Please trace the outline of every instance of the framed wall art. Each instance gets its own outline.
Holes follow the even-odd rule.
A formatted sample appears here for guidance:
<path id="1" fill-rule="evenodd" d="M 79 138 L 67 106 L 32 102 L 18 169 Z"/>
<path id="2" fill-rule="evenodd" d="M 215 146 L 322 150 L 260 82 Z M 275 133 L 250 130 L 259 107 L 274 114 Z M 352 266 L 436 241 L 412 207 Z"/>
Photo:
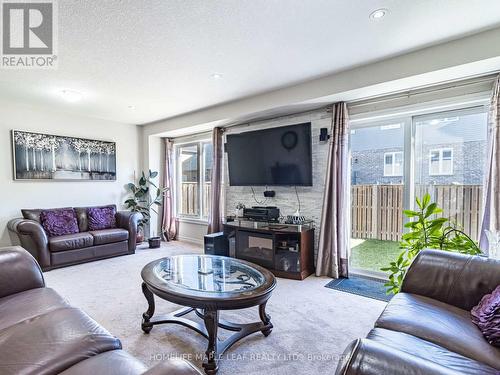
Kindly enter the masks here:
<path id="1" fill-rule="evenodd" d="M 22 131 L 12 130 L 13 158 L 14 180 L 116 180 L 116 143 L 114 142 L 53 135 Z"/>

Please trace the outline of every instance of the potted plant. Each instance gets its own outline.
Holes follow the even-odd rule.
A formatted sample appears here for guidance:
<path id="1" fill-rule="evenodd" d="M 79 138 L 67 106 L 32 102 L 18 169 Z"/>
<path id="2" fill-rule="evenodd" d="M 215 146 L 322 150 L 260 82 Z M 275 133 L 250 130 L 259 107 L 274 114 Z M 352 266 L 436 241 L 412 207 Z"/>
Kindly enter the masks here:
<path id="1" fill-rule="evenodd" d="M 243 203 L 239 202 L 238 202 L 236 206 L 237 212 L 237 217 L 243 217 L 243 213 L 245 208 L 245 205 Z"/>
<path id="2" fill-rule="evenodd" d="M 404 226 L 410 230 L 403 235 L 400 244 L 401 253 L 395 261 L 391 262 L 389 266 L 381 269 L 382 271 L 389 272 L 389 281 L 385 284 L 388 294 L 395 294 L 399 292 L 404 277 L 412 261 L 421 250 L 426 249 L 436 249 L 446 251 L 452 251 L 466 254 L 477 255 L 482 253 L 477 244 L 462 230 L 447 218 L 439 217 L 434 216 L 443 212 L 435 203 L 431 203 L 431 198 L 429 194 L 425 194 L 421 200 L 416 197 L 417 211 L 405 210 L 404 215 L 411 220 Z"/>
<path id="3" fill-rule="evenodd" d="M 151 211 L 158 214 L 155 207 L 159 207 L 162 205 L 163 197 L 168 189 L 158 187 L 152 180 L 158 176 L 158 172 L 149 170 L 147 176 L 143 171 L 136 186 L 134 182 L 126 185 L 132 196 L 125 200 L 124 205 L 133 212 L 138 212 L 142 214 L 142 219 L 139 220 L 138 227 L 138 231 L 136 241 L 139 243 L 144 241 L 144 228 L 149 224 L 151 216 Z M 159 247 L 160 237 L 155 236 L 147 240 L 150 242 L 150 247 Z"/>

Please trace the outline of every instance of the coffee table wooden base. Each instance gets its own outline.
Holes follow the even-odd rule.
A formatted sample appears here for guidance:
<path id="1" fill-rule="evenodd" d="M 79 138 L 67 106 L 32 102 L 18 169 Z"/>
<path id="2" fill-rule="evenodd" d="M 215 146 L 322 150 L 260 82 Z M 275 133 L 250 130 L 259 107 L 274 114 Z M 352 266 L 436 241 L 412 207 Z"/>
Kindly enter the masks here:
<path id="1" fill-rule="evenodd" d="M 261 321 L 245 324 L 233 323 L 219 318 L 219 310 L 203 309 L 198 309 L 191 307 L 184 307 L 172 313 L 159 316 L 152 320 L 155 310 L 154 295 L 143 283 L 142 288 L 143 292 L 148 302 L 148 309 L 143 315 L 141 327 L 144 332 L 148 334 L 152 329 L 154 325 L 170 323 L 182 325 L 197 332 L 206 338 L 208 342 L 205 359 L 203 365 L 206 374 L 211 375 L 216 374 L 218 370 L 218 362 L 223 353 L 239 340 L 253 333 L 260 331 L 267 337 L 272 331 L 273 326 L 271 322 L 271 318 L 265 311 L 267 301 L 259 306 L 259 314 Z M 218 340 L 218 330 L 219 328 L 236 332 L 224 340 Z M 193 311 L 203 322 L 199 322 L 183 317 Z"/>

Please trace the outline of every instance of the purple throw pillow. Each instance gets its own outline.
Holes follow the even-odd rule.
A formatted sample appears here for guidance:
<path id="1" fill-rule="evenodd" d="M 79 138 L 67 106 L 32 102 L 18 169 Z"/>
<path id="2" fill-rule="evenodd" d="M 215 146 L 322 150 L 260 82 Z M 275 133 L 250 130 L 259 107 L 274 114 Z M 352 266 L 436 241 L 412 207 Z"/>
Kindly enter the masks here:
<path id="1" fill-rule="evenodd" d="M 116 221 L 115 216 L 116 212 L 115 208 L 110 206 L 104 207 L 93 207 L 87 209 L 88 223 L 89 230 L 99 230 L 112 228 L 116 228 Z"/>
<path id="2" fill-rule="evenodd" d="M 471 310 L 471 317 L 474 324 L 476 324 L 484 336 L 490 344 L 495 346 L 500 347 L 500 284 L 492 293 L 484 296 L 481 300 L 478 305 Z"/>
<path id="3" fill-rule="evenodd" d="M 62 235 L 77 233 L 79 232 L 76 215 L 73 209 L 58 209 L 54 210 L 42 210 L 40 214 L 40 220 L 43 227 L 49 237 L 61 236 Z"/>

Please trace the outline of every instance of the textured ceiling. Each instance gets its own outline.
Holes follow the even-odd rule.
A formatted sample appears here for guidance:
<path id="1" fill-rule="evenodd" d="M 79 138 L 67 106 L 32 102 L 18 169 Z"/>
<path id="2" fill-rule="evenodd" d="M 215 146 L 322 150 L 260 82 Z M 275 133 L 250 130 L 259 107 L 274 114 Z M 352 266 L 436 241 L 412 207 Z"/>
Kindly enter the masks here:
<path id="1" fill-rule="evenodd" d="M 495 0 L 292 0 L 116 0 L 95 1 L 59 0 L 59 57 L 57 70 L 0 70 L 0 99 L 14 100 L 70 112 L 127 123 L 143 124 L 286 86 L 480 31 L 500 25 L 500 1 Z M 61 89 L 79 90 L 85 97 L 78 103 L 65 103 L 58 94 Z M 369 20 L 369 14 L 376 8 L 388 8 L 389 14 L 380 21 Z M 218 81 L 210 77 L 215 72 L 223 75 Z"/>

